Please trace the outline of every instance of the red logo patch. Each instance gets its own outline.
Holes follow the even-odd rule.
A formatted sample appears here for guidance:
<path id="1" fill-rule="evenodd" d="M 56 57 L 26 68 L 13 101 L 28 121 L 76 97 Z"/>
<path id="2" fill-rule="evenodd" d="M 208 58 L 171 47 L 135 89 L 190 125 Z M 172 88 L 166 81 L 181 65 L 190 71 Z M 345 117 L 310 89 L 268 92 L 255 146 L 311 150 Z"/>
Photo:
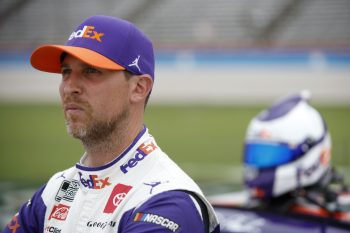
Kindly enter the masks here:
<path id="1" fill-rule="evenodd" d="M 57 204 L 59 205 L 55 205 L 50 215 L 49 220 L 52 218 L 63 221 L 66 219 L 69 211 L 70 206 L 65 205 L 61 204 Z"/>
<path id="2" fill-rule="evenodd" d="M 103 212 L 106 213 L 113 213 L 115 210 L 119 205 L 125 198 L 127 194 L 132 188 L 132 186 L 130 186 L 122 184 L 117 184 L 113 189 Z"/>

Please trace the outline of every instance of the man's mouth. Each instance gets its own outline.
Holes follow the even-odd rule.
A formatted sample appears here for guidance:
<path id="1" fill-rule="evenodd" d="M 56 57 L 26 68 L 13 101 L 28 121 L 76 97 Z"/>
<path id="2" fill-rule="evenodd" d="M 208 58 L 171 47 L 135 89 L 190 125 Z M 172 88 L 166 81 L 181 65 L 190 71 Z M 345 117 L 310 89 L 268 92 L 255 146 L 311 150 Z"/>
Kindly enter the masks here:
<path id="1" fill-rule="evenodd" d="M 71 103 L 67 104 L 64 107 L 64 111 L 67 113 L 72 114 L 79 113 L 84 111 L 84 108 L 77 104 Z"/>

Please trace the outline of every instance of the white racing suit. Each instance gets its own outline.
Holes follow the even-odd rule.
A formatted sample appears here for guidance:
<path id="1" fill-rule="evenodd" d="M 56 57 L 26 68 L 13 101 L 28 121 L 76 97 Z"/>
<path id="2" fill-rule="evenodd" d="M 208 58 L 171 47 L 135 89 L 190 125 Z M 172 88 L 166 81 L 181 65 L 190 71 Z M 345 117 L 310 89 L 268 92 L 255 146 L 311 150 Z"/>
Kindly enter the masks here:
<path id="1" fill-rule="evenodd" d="M 155 141 L 145 128 L 124 152 L 113 161 L 101 167 L 86 167 L 79 163 L 74 167 L 54 175 L 47 184 L 38 190 L 30 201 L 22 206 L 3 232 L 20 233 L 28 233 L 51 232 L 55 233 L 122 232 L 219 232 L 219 224 L 212 207 L 204 197 L 200 189 L 157 145 Z M 202 213 L 204 206 L 208 211 L 208 215 Z M 205 225 L 208 225 L 209 231 L 205 231 Z"/>

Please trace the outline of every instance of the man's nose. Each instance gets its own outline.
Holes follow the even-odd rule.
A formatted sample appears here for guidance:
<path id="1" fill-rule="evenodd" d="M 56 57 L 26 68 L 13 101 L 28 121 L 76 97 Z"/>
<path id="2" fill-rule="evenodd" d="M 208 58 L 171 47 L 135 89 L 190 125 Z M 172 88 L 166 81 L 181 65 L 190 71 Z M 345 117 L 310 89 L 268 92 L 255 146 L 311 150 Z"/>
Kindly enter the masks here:
<path id="1" fill-rule="evenodd" d="M 82 90 L 82 88 L 81 77 L 78 77 L 80 76 L 73 72 L 67 77 L 66 77 L 62 80 L 61 87 L 62 90 L 64 94 L 81 94 Z"/>

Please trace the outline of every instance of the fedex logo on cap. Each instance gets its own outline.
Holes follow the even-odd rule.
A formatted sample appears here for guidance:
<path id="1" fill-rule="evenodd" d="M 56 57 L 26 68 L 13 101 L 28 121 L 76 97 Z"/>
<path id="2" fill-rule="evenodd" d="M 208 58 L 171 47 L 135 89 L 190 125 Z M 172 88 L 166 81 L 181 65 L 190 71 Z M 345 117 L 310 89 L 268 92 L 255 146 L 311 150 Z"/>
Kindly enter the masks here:
<path id="1" fill-rule="evenodd" d="M 101 37 L 104 36 L 104 33 L 99 33 L 93 29 L 95 29 L 95 27 L 93 26 L 87 26 L 87 25 L 82 28 L 84 29 L 78 30 L 76 31 L 71 34 L 68 40 L 70 40 L 76 38 L 86 38 L 96 40 L 100 42 L 102 42 Z"/>

